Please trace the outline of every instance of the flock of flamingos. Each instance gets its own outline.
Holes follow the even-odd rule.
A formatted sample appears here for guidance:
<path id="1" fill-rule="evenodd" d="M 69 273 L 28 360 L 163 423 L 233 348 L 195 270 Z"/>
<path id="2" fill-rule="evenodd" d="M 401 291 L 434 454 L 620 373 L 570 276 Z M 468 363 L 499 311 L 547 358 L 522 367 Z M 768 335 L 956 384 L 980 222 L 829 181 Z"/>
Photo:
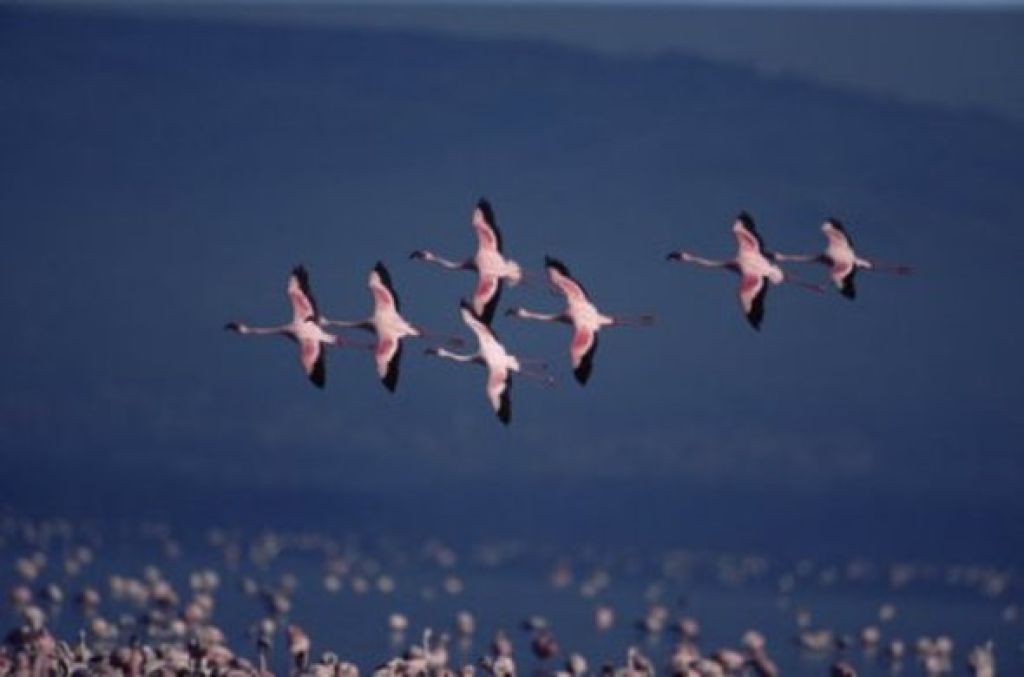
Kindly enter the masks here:
<path id="1" fill-rule="evenodd" d="M 323 388 L 326 378 L 325 355 L 327 346 L 372 348 L 379 377 L 390 392 L 397 387 L 403 338 L 430 338 L 430 334 L 401 316 L 399 298 L 387 268 L 379 261 L 369 273 L 368 284 L 375 305 L 371 317 L 358 321 L 331 320 L 320 312 L 311 290 L 308 273 L 301 265 L 293 269 L 286 288 L 292 307 L 292 321 L 276 327 L 255 327 L 231 321 L 224 328 L 243 334 L 281 335 L 291 338 L 299 345 L 301 365 L 314 385 Z M 491 204 L 481 197 L 473 211 L 472 225 L 477 237 L 476 255 L 461 261 L 448 260 L 428 250 L 415 251 L 410 256 L 448 269 L 476 272 L 477 283 L 471 299 L 461 301 L 461 318 L 478 340 L 475 353 L 457 353 L 440 346 L 428 348 L 427 354 L 458 362 L 479 364 L 488 368 L 486 395 L 499 420 L 508 425 L 511 418 L 510 376 L 514 373 L 549 384 L 554 383 L 543 362 L 520 358 L 508 352 L 491 327 L 505 281 L 514 286 L 529 278 L 521 266 L 505 256 L 502 236 Z M 786 255 L 767 250 L 751 216 L 741 211 L 731 226 L 738 246 L 734 258 L 715 261 L 683 251 L 670 252 L 666 259 L 736 272 L 740 277 L 738 296 L 743 314 L 756 331 L 763 321 L 765 297 L 770 286 L 790 282 L 821 294 L 823 287 L 799 279 L 778 265 L 783 262 L 819 263 L 828 266 L 832 282 L 843 296 L 852 300 L 856 294 L 854 279 L 859 270 L 907 274 L 908 266 L 882 264 L 859 257 L 841 221 L 829 217 L 821 227 L 828 243 L 821 253 L 810 255 Z M 650 325 L 655 320 L 651 315 L 625 316 L 604 314 L 594 303 L 583 286 L 560 260 L 549 256 L 545 258 L 546 284 L 566 301 L 565 309 L 556 313 L 541 313 L 514 306 L 505 315 L 531 320 L 571 324 L 573 331 L 569 353 L 575 379 L 584 386 L 591 375 L 600 329 L 613 326 Z M 376 344 L 363 347 L 328 331 L 332 327 L 362 329 L 376 334 Z M 457 347 L 463 341 L 452 337 L 443 341 Z"/>

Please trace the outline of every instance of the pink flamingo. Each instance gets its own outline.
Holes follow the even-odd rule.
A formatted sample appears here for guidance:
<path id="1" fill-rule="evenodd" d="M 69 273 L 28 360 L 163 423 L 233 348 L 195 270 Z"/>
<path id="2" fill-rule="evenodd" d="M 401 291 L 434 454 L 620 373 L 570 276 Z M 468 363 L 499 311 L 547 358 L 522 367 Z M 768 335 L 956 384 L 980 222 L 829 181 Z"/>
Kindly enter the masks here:
<path id="1" fill-rule="evenodd" d="M 377 338 L 374 353 L 378 375 L 387 390 L 394 392 L 397 386 L 402 349 L 401 341 L 407 337 L 426 337 L 430 336 L 426 331 L 408 322 L 400 313 L 400 301 L 388 271 L 381 261 L 377 263 L 368 275 L 367 284 L 374 301 L 374 312 L 369 318 L 359 321 L 349 321 L 331 320 L 324 317 L 320 317 L 320 326 L 325 327 L 334 326 L 346 328 L 357 328 L 373 332 Z M 454 345 L 461 345 L 461 339 L 445 338 Z"/>
<path id="2" fill-rule="evenodd" d="M 525 319 L 572 324 L 574 332 L 570 347 L 570 356 L 575 378 L 582 385 L 586 384 L 592 372 L 594 358 L 598 343 L 597 335 L 601 328 L 608 326 L 637 325 L 652 325 L 655 319 L 652 315 L 630 316 L 609 316 L 600 312 L 590 299 L 582 285 L 572 277 L 566 266 L 558 260 L 548 256 L 544 259 L 549 281 L 560 294 L 565 297 L 567 304 L 564 312 L 549 314 L 534 312 L 519 307 L 508 310 L 506 315 Z"/>
<path id="3" fill-rule="evenodd" d="M 502 289 L 502 280 L 508 280 L 514 287 L 523 279 L 524 273 L 518 263 L 505 258 L 501 233 L 498 229 L 493 208 L 486 199 L 481 198 L 477 204 L 472 217 L 472 224 L 478 238 L 478 247 L 474 256 L 462 261 L 452 261 L 439 256 L 428 250 L 419 250 L 412 253 L 409 258 L 422 260 L 439 265 L 450 270 L 470 270 L 477 272 L 478 280 L 472 299 L 472 307 L 477 316 L 488 325 L 492 322 Z"/>
<path id="4" fill-rule="evenodd" d="M 732 227 L 737 243 L 737 255 L 731 260 L 711 260 L 682 251 L 673 252 L 667 255 L 667 259 L 715 268 L 723 268 L 738 273 L 741 278 L 738 293 L 743 313 L 754 330 L 759 330 L 764 316 L 764 303 L 769 283 L 777 285 L 786 282 L 791 282 L 820 293 L 824 291 L 820 286 L 795 279 L 791 274 L 785 272 L 771 260 L 772 255 L 766 250 L 752 218 L 747 212 L 743 211 L 736 218 Z"/>
<path id="5" fill-rule="evenodd" d="M 774 260 L 781 262 L 806 262 L 819 263 L 829 266 L 831 279 L 842 295 L 851 300 L 856 297 L 854 278 L 858 270 L 894 273 L 900 275 L 910 274 L 911 270 L 909 266 L 895 264 L 884 264 L 859 257 L 853 248 L 852 240 L 841 222 L 835 218 L 827 218 L 821 228 L 827 239 L 827 247 L 822 253 L 814 255 L 798 255 L 774 254 Z"/>
<path id="6" fill-rule="evenodd" d="M 472 354 L 457 354 L 440 347 L 427 349 L 427 354 L 458 362 L 479 364 L 485 366 L 488 371 L 486 390 L 487 396 L 499 420 L 506 425 L 510 422 L 511 412 L 511 404 L 509 394 L 511 373 L 517 373 L 540 380 L 550 385 L 554 379 L 540 371 L 547 367 L 541 362 L 517 358 L 508 352 L 491 329 L 476 313 L 472 306 L 463 300 L 460 305 L 460 310 L 463 321 L 476 336 L 479 345 L 477 352 Z M 527 369 L 526 364 L 535 363 L 538 369 Z"/>
<path id="7" fill-rule="evenodd" d="M 338 337 L 324 331 L 319 324 L 320 314 L 310 288 L 308 274 L 304 267 L 300 265 L 294 268 L 288 280 L 287 292 L 292 308 L 292 319 L 289 323 L 272 327 L 252 327 L 242 323 L 233 321 L 226 324 L 225 329 L 245 335 L 282 335 L 294 340 L 299 346 L 299 355 L 301 364 L 310 381 L 319 388 L 323 388 L 326 380 L 325 345 L 339 346 L 343 344 Z"/>

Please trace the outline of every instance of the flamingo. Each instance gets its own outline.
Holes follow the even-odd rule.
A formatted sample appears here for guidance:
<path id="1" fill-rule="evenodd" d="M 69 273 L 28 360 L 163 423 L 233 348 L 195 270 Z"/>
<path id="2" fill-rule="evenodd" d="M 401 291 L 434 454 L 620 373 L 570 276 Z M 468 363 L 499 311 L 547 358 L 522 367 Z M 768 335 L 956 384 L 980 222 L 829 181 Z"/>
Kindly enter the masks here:
<path id="1" fill-rule="evenodd" d="M 567 304 L 564 312 L 548 314 L 535 312 L 519 307 L 509 309 L 505 315 L 532 320 L 567 323 L 573 326 L 574 332 L 570 347 L 570 356 L 575 378 L 582 385 L 586 384 L 592 372 L 594 358 L 598 344 L 597 334 L 604 326 L 647 325 L 653 324 L 654 319 L 652 315 L 630 316 L 608 316 L 599 311 L 589 298 L 582 285 L 572 277 L 567 267 L 559 260 L 546 255 L 545 264 L 549 280 L 556 290 L 565 297 Z"/>
<path id="2" fill-rule="evenodd" d="M 764 301 L 770 283 L 776 285 L 786 282 L 791 282 L 820 293 L 824 291 L 820 286 L 798 280 L 774 263 L 771 255 L 766 249 L 752 217 L 743 210 L 737 216 L 732 227 L 737 243 L 737 255 L 731 260 L 713 260 L 697 256 L 681 250 L 667 254 L 667 259 L 714 268 L 724 268 L 738 273 L 742 278 L 738 292 L 743 313 L 754 330 L 759 330 L 764 317 Z"/>
<path id="3" fill-rule="evenodd" d="M 774 254 L 774 260 L 781 262 L 806 262 L 819 263 L 829 266 L 831 279 L 842 295 L 851 300 L 856 297 L 854 278 L 858 269 L 880 272 L 887 272 L 903 275 L 910 273 L 911 267 L 903 265 L 883 264 L 867 260 L 858 256 L 853 248 L 852 240 L 842 224 L 838 219 L 830 217 L 823 222 L 821 228 L 828 241 L 826 249 L 818 255 L 798 255 Z"/>
<path id="4" fill-rule="evenodd" d="M 373 332 L 377 338 L 374 352 L 377 371 L 382 383 L 387 390 L 394 392 L 398 384 L 400 362 L 402 351 L 401 340 L 407 337 L 425 337 L 429 335 L 422 329 L 409 323 L 400 313 L 400 301 L 387 268 L 379 260 L 368 275 L 367 284 L 374 301 L 374 312 L 369 318 L 359 321 L 330 320 L 324 317 L 320 317 L 320 325 L 325 328 L 332 326 L 357 328 Z M 452 344 L 461 345 L 461 339 L 448 339 Z"/>
<path id="5" fill-rule="evenodd" d="M 410 257 L 439 265 L 450 270 L 469 270 L 477 272 L 478 280 L 472 299 L 472 308 L 485 324 L 491 324 L 501 293 L 503 280 L 508 280 L 511 285 L 515 286 L 523 279 L 524 273 L 520 265 L 504 257 L 502 236 L 497 226 L 494 211 L 488 200 L 480 198 L 476 205 L 472 218 L 472 225 L 478 238 L 478 247 L 474 257 L 460 261 L 452 261 L 439 256 L 428 250 L 418 250 L 412 253 Z"/>
<path id="6" fill-rule="evenodd" d="M 549 384 L 553 383 L 553 379 L 540 371 L 546 367 L 543 363 L 538 363 L 539 369 L 526 369 L 527 360 L 521 360 L 507 351 L 490 328 L 466 300 L 460 302 L 460 310 L 463 321 L 475 335 L 479 346 L 477 352 L 472 354 L 460 354 L 449 351 L 442 347 L 428 348 L 426 354 L 458 362 L 482 364 L 488 371 L 486 391 L 489 400 L 498 418 L 503 424 L 508 425 L 511 417 L 510 386 L 510 374 L 517 373 L 541 380 Z"/>
<path id="7" fill-rule="evenodd" d="M 320 314 L 310 288 L 308 274 L 304 266 L 300 265 L 294 268 L 288 280 L 287 292 L 292 308 L 292 321 L 286 324 L 273 327 L 252 327 L 242 323 L 233 321 L 226 324 L 224 329 L 246 335 L 283 335 L 298 343 L 300 350 L 300 360 L 303 368 L 312 383 L 319 388 L 323 388 L 326 380 L 325 345 L 341 345 L 339 338 L 324 331 L 319 324 Z"/>

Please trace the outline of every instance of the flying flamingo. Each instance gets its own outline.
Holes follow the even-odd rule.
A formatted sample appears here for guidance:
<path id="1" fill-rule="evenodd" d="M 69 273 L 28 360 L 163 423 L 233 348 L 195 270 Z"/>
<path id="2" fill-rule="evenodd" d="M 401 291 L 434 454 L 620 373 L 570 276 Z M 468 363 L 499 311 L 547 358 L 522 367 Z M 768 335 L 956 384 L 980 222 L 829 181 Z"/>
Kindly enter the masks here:
<path id="1" fill-rule="evenodd" d="M 541 372 L 546 366 L 538 361 L 538 369 L 531 370 L 524 367 L 529 362 L 510 354 L 500 342 L 491 329 L 477 314 L 471 305 L 464 300 L 459 304 L 463 321 L 475 335 L 478 341 L 478 352 L 471 354 L 457 354 L 440 347 L 426 349 L 426 353 L 458 362 L 481 364 L 487 368 L 488 376 L 486 390 L 488 398 L 499 420 L 506 425 L 510 422 L 511 406 L 509 394 L 511 373 L 517 373 L 540 380 L 550 385 L 554 382 L 551 377 Z"/>
<path id="2" fill-rule="evenodd" d="M 409 258 L 418 259 L 437 264 L 449 270 L 469 270 L 477 272 L 478 280 L 472 299 L 472 308 L 485 324 L 491 324 L 502 290 L 502 280 L 508 280 L 514 287 L 523 279 L 524 274 L 519 264 L 504 257 L 502 237 L 497 225 L 493 208 L 486 199 L 482 198 L 477 202 L 472 219 L 472 224 L 478 238 L 478 247 L 474 257 L 460 261 L 452 261 L 441 257 L 428 250 L 419 250 L 412 253 Z"/>
<path id="3" fill-rule="evenodd" d="M 819 263 L 829 266 L 831 279 L 843 296 L 852 300 L 857 295 L 853 279 L 858 269 L 882 272 L 889 272 L 902 275 L 910 273 L 912 268 L 904 265 L 883 264 L 860 258 L 853 248 L 852 240 L 841 222 L 834 218 L 827 218 L 821 227 L 828 241 L 827 247 L 822 253 L 815 255 L 796 255 L 774 254 L 774 260 L 781 262 L 808 262 Z"/>
<path id="4" fill-rule="evenodd" d="M 427 332 L 420 328 L 409 323 L 400 313 L 400 302 L 388 271 L 381 261 L 377 263 L 368 275 L 367 284 L 374 300 L 374 311 L 372 317 L 359 321 L 349 321 L 331 320 L 324 317 L 320 317 L 320 325 L 325 328 L 331 326 L 357 328 L 375 333 L 377 340 L 374 352 L 377 370 L 382 383 L 389 391 L 394 392 L 397 386 L 402 349 L 401 340 L 407 337 L 428 337 Z M 452 344 L 461 345 L 461 339 L 448 339 Z"/>
<path id="5" fill-rule="evenodd" d="M 598 344 L 597 335 L 600 329 L 607 326 L 636 325 L 653 325 L 654 316 L 646 315 L 633 317 L 605 315 L 599 311 L 589 298 L 582 285 L 572 277 L 566 266 L 559 260 L 546 256 L 545 265 L 549 280 L 556 290 L 568 301 L 564 312 L 551 314 L 539 313 L 516 307 L 508 310 L 505 315 L 528 319 L 572 324 L 574 332 L 570 347 L 570 356 L 576 380 L 582 385 L 586 384 L 592 372 L 594 358 Z"/>
<path id="6" fill-rule="evenodd" d="M 287 292 L 292 308 L 292 321 L 286 324 L 273 327 L 253 327 L 233 321 L 226 324 L 225 329 L 242 334 L 265 335 L 283 335 L 297 342 L 300 349 L 300 360 L 303 368 L 312 383 L 319 388 L 323 388 L 326 380 L 325 345 L 341 345 L 339 338 L 324 331 L 319 324 L 320 314 L 310 288 L 308 274 L 304 267 L 300 265 L 294 268 L 288 280 Z"/>
<path id="7" fill-rule="evenodd" d="M 767 251 L 751 217 L 746 211 L 739 213 L 734 222 L 732 229 L 735 235 L 738 247 L 736 256 L 729 260 L 712 260 L 693 255 L 685 251 L 673 252 L 667 255 L 667 259 L 696 264 L 705 267 L 722 268 L 737 272 L 741 277 L 738 293 L 743 312 L 751 326 L 756 330 L 760 329 L 764 314 L 764 301 L 770 283 L 776 285 L 786 282 L 791 282 L 820 293 L 824 291 L 820 286 L 797 280 L 790 274 L 785 272 L 771 260 L 772 255 Z"/>

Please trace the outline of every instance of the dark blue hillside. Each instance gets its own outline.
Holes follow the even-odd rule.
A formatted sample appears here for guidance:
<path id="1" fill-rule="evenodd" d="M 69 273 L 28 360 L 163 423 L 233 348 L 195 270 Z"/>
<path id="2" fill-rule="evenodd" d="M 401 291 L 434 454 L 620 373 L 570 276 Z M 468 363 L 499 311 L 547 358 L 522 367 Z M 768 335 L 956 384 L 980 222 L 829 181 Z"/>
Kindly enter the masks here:
<path id="1" fill-rule="evenodd" d="M 393 525 L 435 520 L 479 505 L 477 529 L 509 521 L 511 504 L 528 520 L 560 511 L 565 528 L 600 534 L 613 509 L 589 511 L 596 498 L 652 494 L 662 517 L 646 526 L 617 525 L 620 537 L 683 538 L 682 518 L 699 505 L 723 524 L 744 524 L 752 513 L 791 538 L 790 517 L 841 493 L 845 505 L 922 505 L 892 524 L 887 539 L 928 523 L 931 510 L 963 516 L 962 537 L 990 528 L 1014 552 L 1001 519 L 1021 512 L 1020 320 L 1015 296 L 1024 238 L 1017 222 L 1024 165 L 1024 128 L 1000 120 L 869 98 L 684 57 L 616 59 L 526 42 L 475 42 L 393 33 L 253 25 L 8 7 L 0 10 L 0 307 L 8 324 L 0 341 L 0 443 L 6 462 L 0 488 L 14 505 L 56 510 L 67 501 L 97 513 L 119 505 L 98 495 L 188 496 L 201 503 L 227 496 L 287 495 L 279 515 L 304 517 L 310 503 L 341 495 L 348 516 L 373 514 Z M 657 312 L 656 328 L 610 330 L 602 339 L 591 384 L 583 391 L 570 380 L 566 329 L 496 319 L 496 329 L 515 353 L 549 359 L 561 382 L 554 391 L 516 382 L 510 431 L 496 424 L 483 397 L 483 373 L 421 358 L 422 345 L 409 345 L 398 395 L 384 393 L 365 353 L 330 353 L 327 391 L 315 392 L 303 379 L 291 344 L 227 335 L 219 329 L 228 318 L 270 324 L 288 318 L 283 284 L 292 265 L 304 262 L 325 313 L 356 318 L 369 309 L 364 276 L 378 258 L 389 265 L 408 317 L 433 328 L 462 331 L 456 310 L 473 279 L 405 260 L 418 247 L 457 257 L 472 252 L 469 212 L 480 194 L 493 200 L 510 256 L 537 272 L 546 253 L 562 258 L 608 312 Z M 785 288 L 770 291 L 763 333 L 750 332 L 738 310 L 731 276 L 667 264 L 664 253 L 682 246 L 714 257 L 732 252 L 731 218 L 742 207 L 754 213 L 769 248 L 794 252 L 823 247 L 819 224 L 826 215 L 843 217 L 863 254 L 916 267 L 910 279 L 863 275 L 857 302 Z M 504 301 L 548 311 L 559 302 L 541 291 L 508 290 Z M 870 525 L 859 524 L 851 547 L 873 545 Z M 486 506 L 489 486 L 508 503 Z"/>

